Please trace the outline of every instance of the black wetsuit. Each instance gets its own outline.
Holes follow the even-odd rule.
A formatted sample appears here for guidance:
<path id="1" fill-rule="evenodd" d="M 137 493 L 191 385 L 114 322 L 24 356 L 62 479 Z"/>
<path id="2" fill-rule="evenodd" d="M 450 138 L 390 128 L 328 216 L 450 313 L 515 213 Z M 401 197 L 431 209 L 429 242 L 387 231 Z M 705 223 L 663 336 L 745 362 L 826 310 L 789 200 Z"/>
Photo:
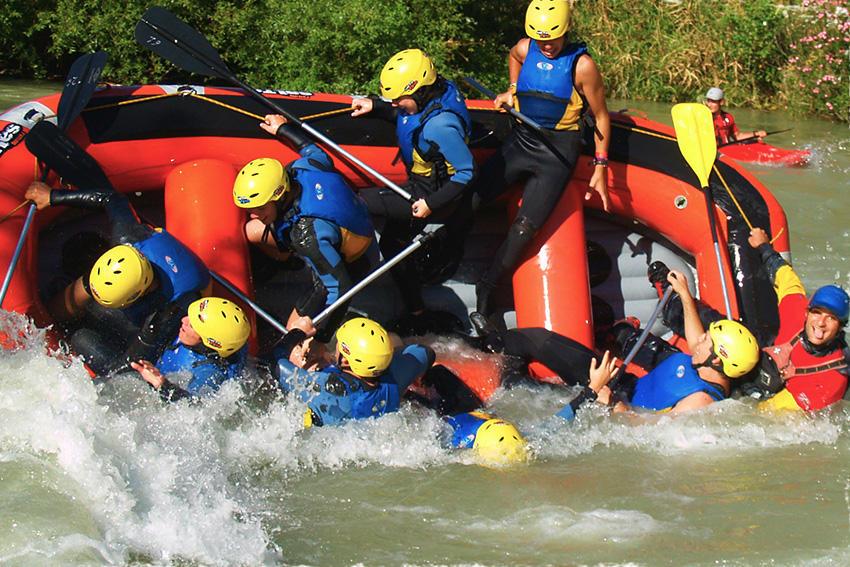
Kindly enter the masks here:
<path id="1" fill-rule="evenodd" d="M 546 128 L 546 140 L 524 123 L 515 124 L 512 132 L 501 148 L 482 165 L 479 177 L 470 187 L 471 194 L 465 201 L 455 220 L 464 227 L 469 224 L 468 218 L 482 203 L 491 202 L 506 192 L 516 183 L 525 182 L 520 207 L 505 239 L 498 249 L 490 266 L 477 286 L 477 311 L 487 317 L 492 311 L 489 300 L 490 293 L 506 276 L 515 270 L 536 235 L 557 205 L 576 166 L 583 135 L 580 125 L 584 106 L 575 95 L 570 103 L 558 101 L 557 97 L 546 91 L 552 84 L 544 81 L 541 85 L 534 84 L 535 72 L 541 74 L 536 65 L 541 55 L 533 41 L 521 71 L 516 97 L 521 101 L 521 110 L 539 122 L 545 118 L 552 127 Z M 565 91 L 574 93 L 575 64 L 586 51 L 581 44 L 571 44 L 553 61 L 563 75 L 559 77 Z M 549 71 L 554 67 L 547 60 Z M 525 102 L 531 108 L 525 111 Z"/>

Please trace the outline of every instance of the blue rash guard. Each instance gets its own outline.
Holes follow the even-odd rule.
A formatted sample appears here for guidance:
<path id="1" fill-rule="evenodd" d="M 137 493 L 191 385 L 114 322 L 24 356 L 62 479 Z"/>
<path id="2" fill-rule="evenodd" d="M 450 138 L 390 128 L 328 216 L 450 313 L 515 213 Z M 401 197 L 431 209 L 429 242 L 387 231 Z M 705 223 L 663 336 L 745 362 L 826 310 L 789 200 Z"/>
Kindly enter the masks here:
<path id="1" fill-rule="evenodd" d="M 379 416 L 399 410 L 401 397 L 407 388 L 433 364 L 434 354 L 428 347 L 417 345 L 396 348 L 390 367 L 380 377 L 378 383 L 372 386 L 352 374 L 342 371 L 332 365 L 319 372 L 310 372 L 297 367 L 286 358 L 278 359 L 277 370 L 281 387 L 285 392 L 295 394 L 300 401 L 307 403 L 313 415 L 313 425 L 333 425 L 348 419 L 361 419 Z"/>
<path id="2" fill-rule="evenodd" d="M 658 411 L 670 409 L 686 397 L 695 393 L 704 392 L 711 396 L 716 402 L 727 398 L 721 386 L 702 380 L 693 365 L 691 356 L 683 353 L 678 353 L 670 356 L 649 373 L 643 377 L 637 380 L 631 401 L 632 405 Z"/>
<path id="3" fill-rule="evenodd" d="M 220 358 L 215 352 L 206 347 L 191 348 L 184 345 L 177 339 L 164 353 L 156 366 L 163 374 L 190 371 L 193 377 L 184 391 L 193 394 L 211 393 L 217 391 L 224 382 L 239 377 L 243 372 L 247 356 L 247 344 L 231 356 L 224 359 Z"/>

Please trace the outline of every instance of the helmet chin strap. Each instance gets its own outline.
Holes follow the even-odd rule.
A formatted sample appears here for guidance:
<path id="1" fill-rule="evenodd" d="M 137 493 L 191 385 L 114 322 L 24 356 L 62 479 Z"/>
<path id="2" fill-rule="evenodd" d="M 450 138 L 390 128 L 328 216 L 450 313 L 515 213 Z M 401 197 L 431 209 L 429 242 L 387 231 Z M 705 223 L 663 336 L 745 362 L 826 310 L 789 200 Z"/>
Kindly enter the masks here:
<path id="1" fill-rule="evenodd" d="M 708 359 L 702 363 L 696 364 L 692 363 L 692 367 L 696 370 L 702 367 L 710 368 L 720 373 L 724 378 L 728 378 L 725 373 L 723 368 L 721 364 L 715 364 L 710 361 L 718 358 L 713 351 Z"/>

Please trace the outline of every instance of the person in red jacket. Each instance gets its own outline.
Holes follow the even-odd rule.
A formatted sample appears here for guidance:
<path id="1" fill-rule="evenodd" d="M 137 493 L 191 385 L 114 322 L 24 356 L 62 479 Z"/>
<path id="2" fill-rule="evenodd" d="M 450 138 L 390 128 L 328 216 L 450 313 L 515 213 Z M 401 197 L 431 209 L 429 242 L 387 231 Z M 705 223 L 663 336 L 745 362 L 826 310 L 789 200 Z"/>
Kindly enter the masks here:
<path id="1" fill-rule="evenodd" d="M 722 106 L 725 101 L 725 96 L 722 90 L 717 87 L 712 87 L 707 92 L 705 98 L 705 104 L 712 112 L 714 123 L 715 134 L 718 146 L 727 144 L 756 137 L 760 139 L 767 135 L 767 132 L 763 130 L 758 130 L 751 133 L 741 133 L 738 128 L 732 115 L 722 110 Z"/>
<path id="2" fill-rule="evenodd" d="M 764 348 L 758 385 L 768 392 L 778 392 L 765 403 L 777 408 L 801 409 L 807 411 L 821 409 L 843 398 L 848 386 L 848 350 L 843 330 L 850 316 L 850 298 L 844 290 L 834 285 L 823 286 L 808 300 L 800 279 L 789 264 L 771 246 L 767 234 L 761 228 L 753 228 L 748 242 L 758 251 L 773 281 L 779 302 L 780 328 L 774 345 Z"/>

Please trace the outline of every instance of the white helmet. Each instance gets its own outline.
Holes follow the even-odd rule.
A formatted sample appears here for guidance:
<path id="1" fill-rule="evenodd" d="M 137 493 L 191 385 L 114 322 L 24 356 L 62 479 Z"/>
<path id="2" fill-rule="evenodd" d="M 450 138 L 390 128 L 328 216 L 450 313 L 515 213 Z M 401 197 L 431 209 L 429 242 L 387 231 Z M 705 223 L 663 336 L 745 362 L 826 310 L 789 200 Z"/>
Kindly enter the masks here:
<path id="1" fill-rule="evenodd" d="M 723 92 L 720 88 L 716 87 L 711 87 L 707 92 L 705 96 L 706 99 L 714 101 L 719 101 L 724 100 L 725 97 Z"/>

